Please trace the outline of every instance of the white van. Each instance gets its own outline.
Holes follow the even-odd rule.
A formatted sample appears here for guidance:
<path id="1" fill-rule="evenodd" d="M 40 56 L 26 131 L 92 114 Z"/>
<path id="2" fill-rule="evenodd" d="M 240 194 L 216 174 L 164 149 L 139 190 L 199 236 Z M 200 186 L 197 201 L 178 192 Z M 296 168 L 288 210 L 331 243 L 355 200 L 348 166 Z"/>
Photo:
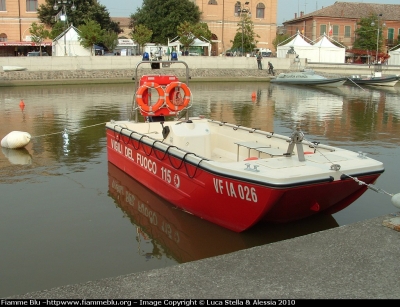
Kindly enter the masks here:
<path id="1" fill-rule="evenodd" d="M 263 57 L 271 57 L 272 53 L 273 52 L 269 49 L 261 48 L 255 48 L 254 51 L 256 55 L 259 51 L 260 51 Z"/>

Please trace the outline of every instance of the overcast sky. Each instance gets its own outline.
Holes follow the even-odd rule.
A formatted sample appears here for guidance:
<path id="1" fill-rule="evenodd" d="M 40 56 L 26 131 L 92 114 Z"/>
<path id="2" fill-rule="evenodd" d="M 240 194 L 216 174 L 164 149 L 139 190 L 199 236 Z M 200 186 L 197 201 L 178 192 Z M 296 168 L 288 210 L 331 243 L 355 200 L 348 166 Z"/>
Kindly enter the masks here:
<path id="1" fill-rule="evenodd" d="M 302 11 L 307 14 L 317 10 L 334 4 L 337 0 L 278 0 L 278 11 L 277 22 L 280 26 L 284 21 L 289 20 L 294 18 L 295 13 Z M 131 14 L 136 12 L 136 9 L 142 5 L 142 0 L 98 0 L 98 2 L 107 7 L 111 17 L 129 17 Z M 400 0 L 348 0 L 339 2 L 356 2 L 388 4 L 396 4 L 400 5 Z"/>

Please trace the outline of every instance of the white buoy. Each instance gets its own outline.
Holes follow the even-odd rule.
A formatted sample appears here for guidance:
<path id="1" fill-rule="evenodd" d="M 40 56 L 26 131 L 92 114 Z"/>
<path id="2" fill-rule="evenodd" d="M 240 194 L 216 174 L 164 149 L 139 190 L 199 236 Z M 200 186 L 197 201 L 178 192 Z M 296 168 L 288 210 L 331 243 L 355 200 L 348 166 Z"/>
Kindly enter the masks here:
<path id="1" fill-rule="evenodd" d="M 9 162 L 12 164 L 26 165 L 32 163 L 32 157 L 26 148 L 15 149 L 11 149 L 3 147 L 1 149 L 6 158 L 8 158 Z"/>
<path id="2" fill-rule="evenodd" d="M 393 195 L 391 199 L 392 202 L 395 207 L 400 208 L 400 193 Z"/>
<path id="3" fill-rule="evenodd" d="M 4 137 L 1 141 L 1 146 L 6 148 L 15 149 L 22 148 L 26 146 L 30 141 L 31 140 L 31 136 L 29 133 L 20 131 L 12 131 Z"/>

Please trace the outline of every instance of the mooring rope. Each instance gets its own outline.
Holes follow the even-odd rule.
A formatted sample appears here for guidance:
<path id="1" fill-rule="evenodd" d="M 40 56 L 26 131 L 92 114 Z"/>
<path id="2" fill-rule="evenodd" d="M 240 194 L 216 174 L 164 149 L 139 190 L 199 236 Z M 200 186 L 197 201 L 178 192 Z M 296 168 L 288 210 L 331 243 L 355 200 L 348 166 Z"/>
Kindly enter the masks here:
<path id="1" fill-rule="evenodd" d="M 101 123 L 100 123 L 87 126 L 79 128 L 75 128 L 71 130 L 70 130 L 66 128 L 63 131 L 51 133 L 49 134 L 45 134 L 31 137 L 32 139 L 37 138 L 53 135 L 59 134 L 63 134 L 67 132 L 74 133 L 84 129 L 92 127 L 101 125 L 105 125 L 107 123 L 105 122 Z"/>

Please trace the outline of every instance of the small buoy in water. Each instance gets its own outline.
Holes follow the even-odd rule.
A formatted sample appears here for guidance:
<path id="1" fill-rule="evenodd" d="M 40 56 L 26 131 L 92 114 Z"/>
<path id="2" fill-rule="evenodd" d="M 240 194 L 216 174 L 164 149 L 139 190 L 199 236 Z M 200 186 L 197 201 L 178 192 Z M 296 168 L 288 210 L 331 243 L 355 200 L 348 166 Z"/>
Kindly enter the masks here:
<path id="1" fill-rule="evenodd" d="M 400 193 L 393 195 L 391 199 L 392 202 L 395 207 L 400 208 Z"/>
<path id="2" fill-rule="evenodd" d="M 30 141 L 31 140 L 31 136 L 29 133 L 20 131 L 12 131 L 4 137 L 1 141 L 1 146 L 6 148 L 15 149 L 22 148 L 26 146 Z"/>
<path id="3" fill-rule="evenodd" d="M 252 98 L 256 98 L 256 93 L 254 91 L 252 94 Z"/>
<path id="4" fill-rule="evenodd" d="M 19 105 L 22 110 L 25 106 L 25 104 L 23 100 L 21 99 L 20 103 L 19 104 Z"/>

